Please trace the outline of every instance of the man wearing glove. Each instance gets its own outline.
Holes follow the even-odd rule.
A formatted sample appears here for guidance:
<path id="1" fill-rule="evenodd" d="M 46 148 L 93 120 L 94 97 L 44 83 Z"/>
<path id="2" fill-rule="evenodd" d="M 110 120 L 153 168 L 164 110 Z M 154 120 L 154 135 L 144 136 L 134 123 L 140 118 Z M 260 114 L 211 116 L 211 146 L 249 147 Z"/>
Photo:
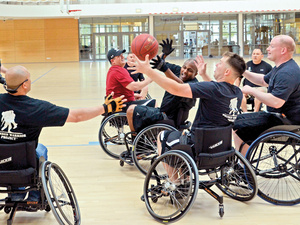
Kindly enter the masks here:
<path id="1" fill-rule="evenodd" d="M 112 99 L 112 95 L 108 97 L 103 105 L 88 108 L 74 109 L 70 109 L 63 107 L 57 106 L 49 102 L 32 98 L 26 95 L 31 89 L 31 83 L 30 74 L 26 68 L 22 66 L 16 66 L 7 70 L 5 75 L 6 83 L 5 88 L 8 93 L 0 94 L 0 109 L 1 119 L 0 142 L 2 144 L 10 144 L 29 141 L 36 141 L 36 146 L 37 158 L 43 155 L 46 160 L 47 158 L 47 148 L 41 144 L 38 144 L 38 138 L 43 127 L 58 126 L 62 126 L 67 122 L 79 122 L 89 120 L 102 114 L 121 111 L 125 101 L 124 96 L 114 99 Z M 29 197 L 29 201 L 39 201 L 39 193 L 35 192 L 30 192 Z M 14 201 L 22 200 L 26 196 L 15 194 L 12 199 Z"/>
<path id="2" fill-rule="evenodd" d="M 131 131 L 138 131 L 143 128 L 152 124 L 160 120 L 169 119 L 174 121 L 176 127 L 178 127 L 187 119 L 189 110 L 194 106 L 196 100 L 173 95 L 166 91 L 163 98 L 162 103 L 160 108 L 150 108 L 146 106 L 136 105 L 132 105 L 128 108 L 127 113 L 127 117 Z M 174 80 L 179 83 L 193 83 L 198 82 L 195 77 L 197 74 L 197 69 L 193 59 L 190 59 L 184 62 L 183 66 L 181 67 L 177 65 L 165 62 L 164 59 L 175 50 L 172 47 L 172 40 L 167 39 L 160 43 L 163 49 L 161 57 L 157 55 L 157 59 L 153 59 L 152 66 L 165 74 L 169 78 Z M 179 111 L 181 112 L 179 116 Z"/>

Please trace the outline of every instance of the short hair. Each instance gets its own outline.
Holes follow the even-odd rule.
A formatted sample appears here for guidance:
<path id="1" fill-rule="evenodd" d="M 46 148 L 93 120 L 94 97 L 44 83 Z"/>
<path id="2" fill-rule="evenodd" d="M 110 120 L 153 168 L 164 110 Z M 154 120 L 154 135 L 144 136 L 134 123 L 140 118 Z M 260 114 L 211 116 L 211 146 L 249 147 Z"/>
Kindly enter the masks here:
<path id="1" fill-rule="evenodd" d="M 194 63 L 197 61 L 194 59 L 187 59 L 184 63 L 184 65 L 188 63 L 193 63 L 195 66 L 196 72 L 195 70 L 196 75 L 198 73 L 198 69 L 196 65 Z"/>
<path id="2" fill-rule="evenodd" d="M 228 58 L 226 62 L 232 67 L 235 72 L 235 73 L 237 77 L 241 77 L 244 72 L 245 72 L 246 68 L 246 64 L 243 58 L 237 54 L 232 52 L 225 52 L 223 55 L 223 57 L 227 57 Z"/>

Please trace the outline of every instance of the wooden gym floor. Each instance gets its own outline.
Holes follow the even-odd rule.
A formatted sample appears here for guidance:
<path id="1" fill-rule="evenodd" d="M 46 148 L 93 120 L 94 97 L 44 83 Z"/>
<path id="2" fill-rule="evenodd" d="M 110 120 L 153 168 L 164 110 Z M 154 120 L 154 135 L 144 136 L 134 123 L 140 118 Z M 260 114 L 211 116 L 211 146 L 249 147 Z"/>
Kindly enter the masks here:
<path id="1" fill-rule="evenodd" d="M 98 133 L 102 116 L 89 121 L 76 124 L 67 123 L 64 127 L 44 128 L 40 137 L 40 142 L 46 145 L 49 151 L 49 160 L 58 164 L 64 171 L 71 182 L 79 202 L 83 225 L 113 224 L 132 225 L 139 224 L 147 225 L 158 224 L 149 214 L 144 203 L 140 200 L 143 190 L 144 177 L 136 168 L 126 165 L 120 168 L 119 161 L 111 158 L 104 153 L 98 143 Z M 46 100 L 59 105 L 71 108 L 76 108 L 92 106 L 103 103 L 105 88 L 106 73 L 109 67 L 109 62 L 99 62 L 44 63 L 22 64 L 31 72 L 32 88 L 29 96 Z M 251 225 L 255 224 L 264 225 L 276 225 L 282 224 L 295 225 L 299 223 L 299 205 L 288 207 L 274 206 L 257 197 L 251 201 L 246 203 L 235 201 L 224 195 L 225 216 L 221 219 L 218 214 L 218 202 L 203 191 L 199 190 L 198 196 L 192 208 L 177 224 L 200 224 L 229 225 L 236 224 Z M 17 211 L 13 225 L 25 224 L 29 225 L 52 225 L 57 224 L 52 212 L 39 211 L 34 213 Z M 151 96 L 160 102 L 164 91 L 153 82 L 149 88 Z M 212 75 L 219 58 L 205 59 L 208 63 L 208 73 Z M 0 224 L 5 224 L 8 216 L 1 210 L 0 215 Z M 179 60 L 169 60 L 182 66 L 184 59 Z M 190 122 L 194 117 L 196 108 L 193 108 L 190 115 Z M 3 64 L 8 68 L 15 64 Z M 300 57 L 296 57 L 296 61 L 300 63 Z M 4 92 L 4 89 L 0 88 L 0 92 Z"/>

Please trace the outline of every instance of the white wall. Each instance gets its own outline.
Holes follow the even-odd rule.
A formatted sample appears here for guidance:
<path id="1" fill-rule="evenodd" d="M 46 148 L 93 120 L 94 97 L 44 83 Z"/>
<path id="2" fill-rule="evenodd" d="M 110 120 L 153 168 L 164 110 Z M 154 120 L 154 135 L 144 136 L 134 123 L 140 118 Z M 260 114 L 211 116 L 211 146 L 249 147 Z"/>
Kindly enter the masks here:
<path id="1" fill-rule="evenodd" d="M 111 16 L 121 16 L 134 15 L 138 16 L 162 14 L 173 14 L 212 13 L 233 13 L 264 12 L 275 12 L 300 11 L 300 0 L 285 0 L 281 1 L 277 0 L 242 0 L 240 1 L 229 1 L 183 2 L 152 3 L 116 4 L 90 4 L 70 5 L 69 9 L 82 9 L 80 17 Z M 14 18 L 18 19 L 47 18 L 54 18 L 61 17 L 59 18 L 75 17 L 75 14 L 66 14 L 64 5 L 64 12 L 61 12 L 61 8 L 60 5 L 12 5 L 0 4 L 0 19 L 5 19 Z M 140 9 L 140 12 L 135 11 Z"/>

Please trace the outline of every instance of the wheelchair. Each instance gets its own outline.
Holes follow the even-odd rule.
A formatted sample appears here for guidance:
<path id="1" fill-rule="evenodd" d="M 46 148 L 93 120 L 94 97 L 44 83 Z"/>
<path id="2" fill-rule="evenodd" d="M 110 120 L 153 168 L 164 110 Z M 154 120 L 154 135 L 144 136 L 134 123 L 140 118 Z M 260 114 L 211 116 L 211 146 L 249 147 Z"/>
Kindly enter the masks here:
<path id="1" fill-rule="evenodd" d="M 257 182 L 255 174 L 249 162 L 237 151 L 231 145 L 231 140 L 232 131 L 231 126 L 227 127 L 196 129 L 195 134 L 196 143 L 192 146 L 184 145 L 177 145 L 157 158 L 151 166 L 146 176 L 141 200 L 145 201 L 146 208 L 153 218 L 162 223 L 174 222 L 182 218 L 189 210 L 192 206 L 197 196 L 198 189 L 202 189 L 219 202 L 219 214 L 222 218 L 224 214 L 223 196 L 210 189 L 215 185 L 224 193 L 236 200 L 241 201 L 248 201 L 254 198 L 257 193 Z"/>
<path id="2" fill-rule="evenodd" d="M 127 120 L 126 113 L 116 113 L 104 118 L 99 131 L 99 142 L 103 150 L 111 157 L 120 160 L 120 166 L 124 167 L 125 163 L 132 166 L 135 165 L 138 170 L 145 176 L 151 164 L 151 163 L 157 156 L 157 149 L 156 140 L 159 133 L 164 130 L 181 130 L 190 128 L 191 123 L 185 120 L 188 118 L 189 111 L 180 108 L 176 119 L 176 123 L 172 120 L 165 120 L 159 121 L 152 125 L 147 126 L 138 132 L 131 132 Z M 132 134 L 137 135 L 133 138 Z M 181 124 L 177 126 L 176 124 Z"/>
<path id="3" fill-rule="evenodd" d="M 125 143 L 132 143 L 131 138 L 127 135 L 126 137 L 125 134 L 130 133 L 130 129 L 127 120 L 126 113 L 122 112 L 118 113 L 115 113 L 108 116 L 104 118 L 101 124 L 98 136 L 100 145 L 106 154 L 115 159 L 119 159 L 121 153 L 125 150 L 121 147 L 125 147 Z"/>
<path id="4" fill-rule="evenodd" d="M 39 210 L 52 211 L 59 225 L 78 225 L 81 223 L 81 219 L 79 207 L 74 191 L 67 177 L 61 168 L 56 164 L 46 160 L 42 156 L 38 161 L 36 158 L 36 141 L 27 142 L 12 144 L 0 144 L 0 193 L 5 193 L 9 195 L 4 199 L 0 200 L 0 210 L 4 209 L 4 212 L 10 215 L 7 221 L 7 225 L 12 225 L 16 211 L 22 211 L 35 212 Z M 30 191 L 39 191 L 40 195 L 40 201 L 30 201 L 24 200 L 18 201 L 14 201 L 11 196 L 13 194 L 20 194 L 29 192 Z"/>
<path id="5" fill-rule="evenodd" d="M 157 137 L 160 132 L 166 130 L 172 131 L 188 129 L 192 124 L 188 121 L 187 121 L 189 110 L 183 109 L 185 108 L 180 108 L 177 116 L 176 121 L 167 119 L 168 120 L 164 120 L 158 121 L 155 124 L 147 126 L 142 130 L 137 132 L 133 142 L 131 147 L 128 146 L 128 143 L 125 144 L 127 150 L 123 152 L 120 156 L 120 165 L 123 166 L 125 162 L 130 165 L 135 165 L 138 170 L 143 174 L 146 175 L 152 163 L 158 155 L 157 150 Z M 133 132 L 129 133 L 132 134 Z"/>
<path id="6" fill-rule="evenodd" d="M 300 125 L 279 125 L 271 128 L 262 133 L 250 146 L 246 154 L 246 157 L 252 166 L 257 176 L 258 186 L 258 196 L 270 203 L 277 205 L 294 205 L 300 203 Z"/>

